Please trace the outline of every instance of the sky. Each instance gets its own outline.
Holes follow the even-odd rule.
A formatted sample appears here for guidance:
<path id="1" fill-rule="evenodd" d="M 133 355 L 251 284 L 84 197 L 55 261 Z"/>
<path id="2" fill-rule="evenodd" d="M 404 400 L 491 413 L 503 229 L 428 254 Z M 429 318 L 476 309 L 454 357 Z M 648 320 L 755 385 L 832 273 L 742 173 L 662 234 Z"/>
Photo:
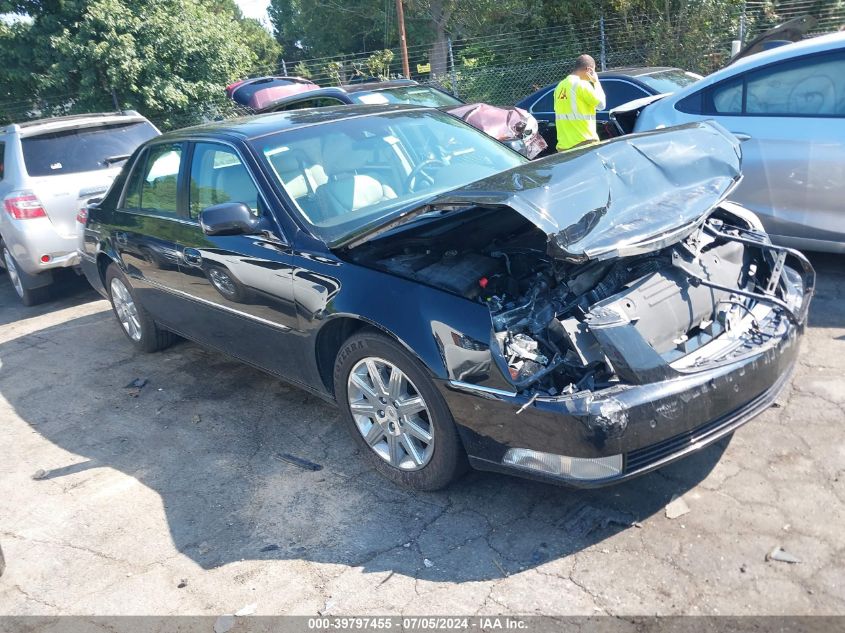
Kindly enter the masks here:
<path id="1" fill-rule="evenodd" d="M 267 8 L 269 4 L 269 0 L 235 0 L 245 17 L 257 18 L 265 27 L 269 28 L 270 26 L 269 20 L 267 16 Z"/>

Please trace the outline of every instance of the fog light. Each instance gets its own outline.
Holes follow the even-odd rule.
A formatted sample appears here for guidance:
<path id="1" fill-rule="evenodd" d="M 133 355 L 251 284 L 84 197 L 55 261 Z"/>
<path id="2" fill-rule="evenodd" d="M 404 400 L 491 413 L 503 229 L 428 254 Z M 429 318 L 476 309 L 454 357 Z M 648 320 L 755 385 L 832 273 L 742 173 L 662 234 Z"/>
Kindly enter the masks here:
<path id="1" fill-rule="evenodd" d="M 579 458 L 553 454 L 519 448 L 511 448 L 506 453 L 503 459 L 503 463 L 556 476 L 579 480 L 599 480 L 615 476 L 622 472 L 623 458 L 621 454 L 598 458 Z"/>

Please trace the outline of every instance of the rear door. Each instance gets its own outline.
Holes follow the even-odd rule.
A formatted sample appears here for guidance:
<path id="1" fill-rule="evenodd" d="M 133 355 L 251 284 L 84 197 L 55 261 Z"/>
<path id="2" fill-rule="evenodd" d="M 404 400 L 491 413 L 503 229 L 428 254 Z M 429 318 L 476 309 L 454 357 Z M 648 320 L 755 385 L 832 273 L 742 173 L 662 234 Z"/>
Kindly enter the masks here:
<path id="1" fill-rule="evenodd" d="M 184 322 L 174 326 L 181 331 L 186 331 L 202 342 L 292 380 L 301 380 L 301 336 L 297 335 L 298 323 L 293 293 L 293 256 L 289 241 L 273 218 L 252 168 L 233 145 L 208 141 L 197 141 L 192 146 L 187 190 L 189 222 L 179 241 L 179 288 L 193 303 L 192 309 L 180 315 Z M 241 202 L 250 207 L 266 229 L 262 234 L 247 235 L 207 236 L 199 226 L 199 215 L 204 208 L 227 202 Z"/>
<path id="2" fill-rule="evenodd" d="M 181 235 L 188 228 L 184 200 L 179 185 L 185 160 L 185 143 L 168 142 L 148 146 L 135 161 L 111 229 L 111 237 L 123 267 L 143 306 L 153 314 L 156 319 L 166 324 L 172 323 L 173 315 L 180 312 L 178 256 L 177 245 Z"/>

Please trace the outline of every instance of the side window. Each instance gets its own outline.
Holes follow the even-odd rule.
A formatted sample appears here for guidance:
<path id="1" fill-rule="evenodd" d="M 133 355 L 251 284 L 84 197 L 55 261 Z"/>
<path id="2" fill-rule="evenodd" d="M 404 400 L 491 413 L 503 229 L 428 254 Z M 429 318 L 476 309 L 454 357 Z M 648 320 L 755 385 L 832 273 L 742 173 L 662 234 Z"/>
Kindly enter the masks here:
<path id="1" fill-rule="evenodd" d="M 246 167 L 235 151 L 223 145 L 212 143 L 196 143 L 192 160 L 190 180 L 190 197 L 189 208 L 191 217 L 196 218 L 202 210 L 213 205 L 229 202 L 244 202 L 258 216 L 258 191 Z"/>
<path id="2" fill-rule="evenodd" d="M 4 177 L 5 169 L 5 144 L 0 141 L 0 181 L 2 181 Z"/>
<path id="3" fill-rule="evenodd" d="M 540 97 L 533 105 L 531 108 L 531 112 L 542 113 L 554 113 L 554 107 L 553 103 L 554 97 L 554 86 L 543 94 Z"/>
<path id="4" fill-rule="evenodd" d="M 178 186 L 178 178 L 182 156 L 182 146 L 178 144 L 162 144 L 153 146 L 148 149 L 142 178 L 140 180 L 140 203 L 139 208 L 160 214 L 178 216 L 177 196 Z"/>
<path id="5" fill-rule="evenodd" d="M 837 52 L 790 60 L 761 70 L 748 73 L 746 77 L 746 113 L 753 114 L 775 116 L 845 116 L 845 54 Z"/>
<path id="6" fill-rule="evenodd" d="M 717 85 L 711 91 L 710 95 L 712 104 L 712 108 L 708 108 L 708 113 L 719 114 L 741 114 L 743 103 L 743 81 L 741 77 Z"/>
<path id="7" fill-rule="evenodd" d="M 637 86 L 625 81 L 620 81 L 609 79 L 601 81 L 601 84 L 606 96 L 606 111 L 631 101 L 644 97 L 648 95 L 646 91 Z"/>
<path id="8" fill-rule="evenodd" d="M 138 157 L 128 178 L 123 208 L 133 210 L 141 210 L 141 185 L 143 174 L 145 170 L 146 160 L 148 151 L 144 150 Z"/>

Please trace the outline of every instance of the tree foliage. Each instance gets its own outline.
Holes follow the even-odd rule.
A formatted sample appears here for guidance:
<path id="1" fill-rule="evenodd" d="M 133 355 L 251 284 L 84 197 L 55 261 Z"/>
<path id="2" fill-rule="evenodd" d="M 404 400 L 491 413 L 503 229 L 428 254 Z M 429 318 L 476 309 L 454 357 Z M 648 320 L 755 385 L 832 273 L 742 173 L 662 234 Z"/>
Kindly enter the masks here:
<path id="1" fill-rule="evenodd" d="M 6 92 L 2 97 L 5 119 L 20 119 L 28 111 L 42 114 L 113 109 L 116 102 L 119 107 L 136 109 L 165 127 L 197 120 L 196 103 L 219 101 L 226 83 L 242 76 L 261 63 L 276 64 L 280 48 L 256 22 L 244 20 L 231 0 L 57 0 L 6 3 L 6 7 L 30 17 L 32 21 L 0 26 L 0 45 L 6 53 L 6 62 L 0 70 L 0 83 Z M 30 103 L 8 103 L 13 94 L 28 96 Z"/>

